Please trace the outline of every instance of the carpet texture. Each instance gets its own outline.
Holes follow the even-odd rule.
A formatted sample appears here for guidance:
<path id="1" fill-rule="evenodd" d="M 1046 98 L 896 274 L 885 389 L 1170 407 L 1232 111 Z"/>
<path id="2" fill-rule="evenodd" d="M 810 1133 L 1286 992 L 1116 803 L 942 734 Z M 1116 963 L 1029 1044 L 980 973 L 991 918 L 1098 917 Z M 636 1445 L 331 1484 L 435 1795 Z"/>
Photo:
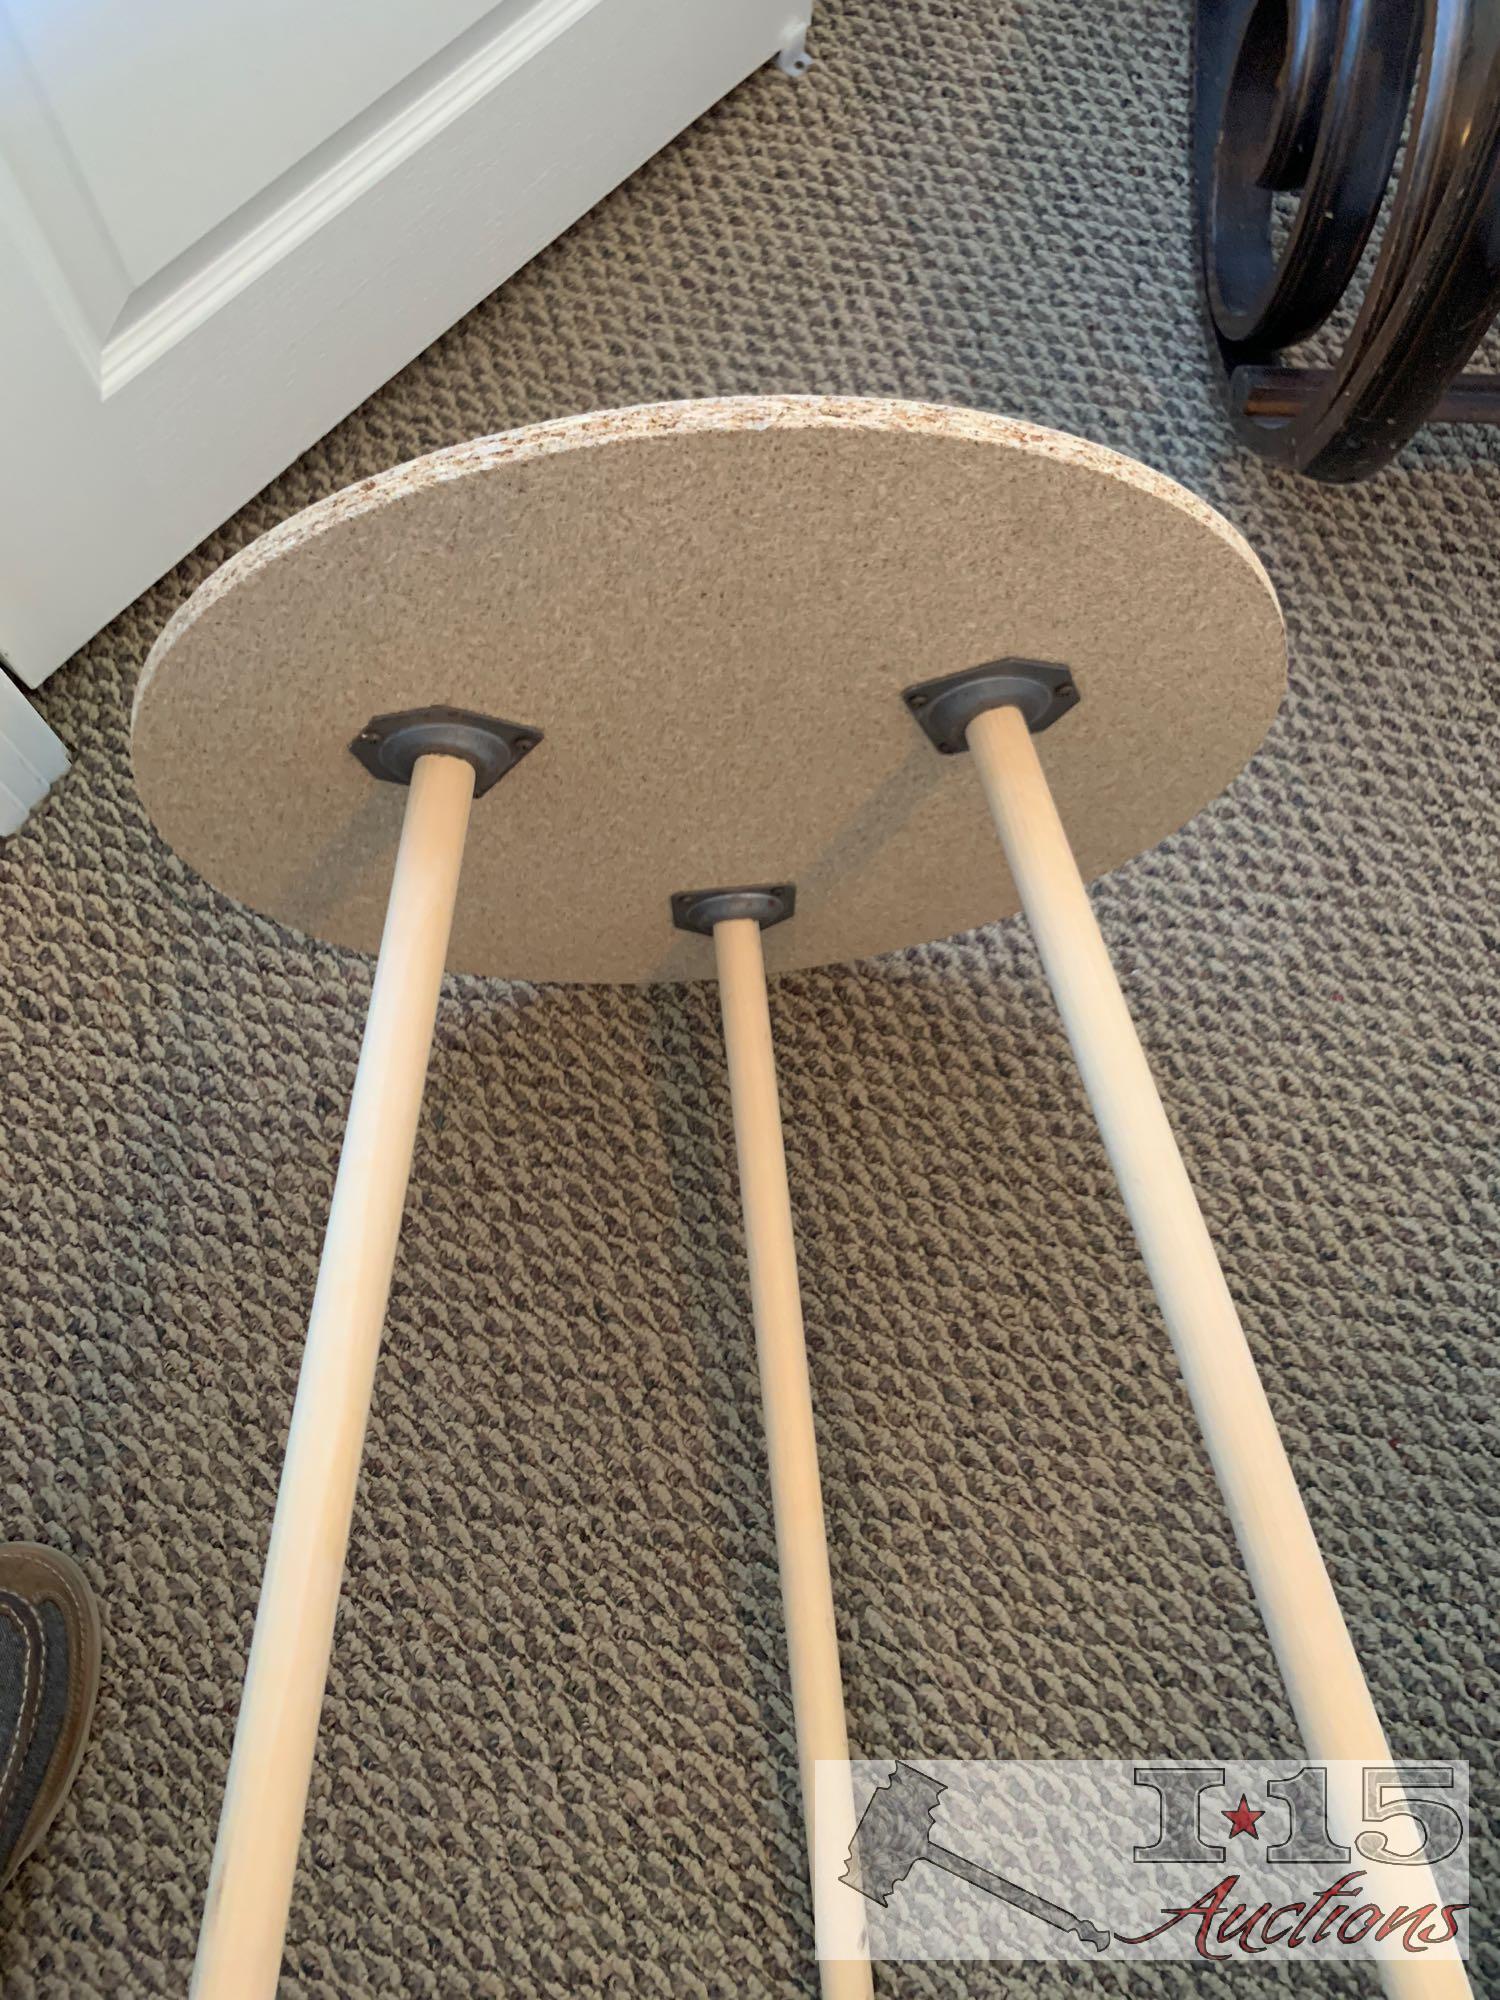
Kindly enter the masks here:
<path id="1" fill-rule="evenodd" d="M 0 852 L 5 1532 L 72 1550 L 101 1596 L 106 1659 L 94 1741 L 69 1807 L 0 1908 L 7 1996 L 184 1992 L 293 1387 L 371 968 L 229 906 L 153 839 L 127 772 L 128 699 L 149 644 L 185 594 L 254 534 L 348 481 L 450 441 L 592 406 L 741 390 L 845 391 L 957 400 L 1082 432 L 1172 473 L 1229 513 L 1267 561 L 1290 620 L 1292 692 L 1263 752 L 1221 802 L 1094 894 L 1393 1740 L 1403 1753 L 1485 1757 L 1494 1735 L 1496 934 L 1497 441 L 1432 430 L 1371 486 L 1327 491 L 1271 473 L 1233 448 L 1214 404 L 1194 300 L 1186 176 L 1188 38 L 1181 8 L 824 0 L 805 82 L 761 72 L 339 426 L 55 677 L 41 701 L 77 761 L 44 810 Z M 454 979 L 444 993 L 287 1946 L 285 1994 L 804 1995 L 814 1991 L 784 1656 L 714 994 L 529 989 Z M 1170 1755 L 1295 1750 L 1296 1734 L 1117 1195 L 1023 927 L 1015 923 L 888 962 L 786 980 L 774 996 L 852 1733 L 862 1755 Z M 905 1968 L 885 1993 L 1369 1993 L 1353 1972 L 1020 1968 Z"/>

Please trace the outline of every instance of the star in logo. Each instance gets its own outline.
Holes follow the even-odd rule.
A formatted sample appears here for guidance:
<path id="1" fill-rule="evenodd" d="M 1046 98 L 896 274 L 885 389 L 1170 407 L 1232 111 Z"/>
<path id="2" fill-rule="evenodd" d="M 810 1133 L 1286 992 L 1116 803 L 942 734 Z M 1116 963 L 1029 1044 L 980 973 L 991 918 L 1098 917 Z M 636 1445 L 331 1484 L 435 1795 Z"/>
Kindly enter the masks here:
<path id="1" fill-rule="evenodd" d="M 1264 1809 L 1252 1810 L 1249 1806 L 1247 1797 L 1243 1792 L 1236 1808 L 1232 1810 L 1223 1810 L 1223 1815 L 1230 1823 L 1230 1837 L 1244 1834 L 1258 1841 L 1259 1837 L 1256 1823 L 1264 1814 Z"/>

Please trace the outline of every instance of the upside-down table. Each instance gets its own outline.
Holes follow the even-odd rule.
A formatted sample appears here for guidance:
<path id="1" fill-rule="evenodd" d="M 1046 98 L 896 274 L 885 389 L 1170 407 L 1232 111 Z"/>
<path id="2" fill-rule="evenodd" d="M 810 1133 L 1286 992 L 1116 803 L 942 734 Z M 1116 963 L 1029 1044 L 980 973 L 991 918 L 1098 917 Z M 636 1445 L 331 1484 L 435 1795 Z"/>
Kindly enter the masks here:
<path id="1" fill-rule="evenodd" d="M 291 926 L 380 955 L 307 1336 L 194 1973 L 204 1999 L 271 1994 L 277 1979 L 373 1379 L 443 968 L 544 981 L 719 980 L 805 1813 L 816 1760 L 847 1758 L 843 1701 L 766 990 L 766 972 L 865 958 L 1026 911 L 1113 1164 L 1310 1754 L 1388 1762 L 1384 1738 L 1244 1336 L 1087 898 L 1083 882 L 1154 844 L 1220 792 L 1260 743 L 1284 688 L 1282 620 L 1265 574 L 1235 530 L 1178 485 L 1094 445 L 988 415 L 918 404 L 791 397 L 658 405 L 564 420 L 449 450 L 366 481 L 280 526 L 215 573 L 161 634 L 137 694 L 132 755 L 143 797 L 164 838 L 214 885 Z M 1466 1992 L 1455 1964 L 1386 1970 L 1391 1992 Z M 868 1994 L 868 1965 L 824 1964 L 825 1995 Z"/>

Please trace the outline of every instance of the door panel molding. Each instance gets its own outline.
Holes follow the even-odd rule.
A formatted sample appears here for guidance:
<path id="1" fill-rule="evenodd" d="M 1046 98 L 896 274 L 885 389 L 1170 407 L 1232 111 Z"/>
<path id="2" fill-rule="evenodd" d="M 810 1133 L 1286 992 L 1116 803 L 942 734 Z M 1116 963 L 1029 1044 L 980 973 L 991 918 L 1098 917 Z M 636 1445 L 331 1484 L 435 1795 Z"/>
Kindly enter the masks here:
<path id="1" fill-rule="evenodd" d="M 100 394 L 108 398 L 314 234 L 502 85 L 551 41 L 591 12 L 600 0 L 538 0 L 517 19 L 513 3 L 496 8 L 487 19 L 315 150 L 127 298 L 99 356 Z"/>
<path id="2" fill-rule="evenodd" d="M 7 272 L 7 310 L 0 318 L 0 393 L 6 396 L 7 476 L 0 498 L 0 657 L 33 686 L 356 405 L 692 121 L 805 29 L 808 9 L 785 0 L 531 0 L 507 0 L 146 282 L 133 285 L 86 220 L 78 189 L 40 208 L 30 188 L 0 159 L 0 264 Z M 72 201 L 75 225 L 60 244 L 46 227 Z M 101 309 L 113 285 L 120 299 L 105 330 Z"/>

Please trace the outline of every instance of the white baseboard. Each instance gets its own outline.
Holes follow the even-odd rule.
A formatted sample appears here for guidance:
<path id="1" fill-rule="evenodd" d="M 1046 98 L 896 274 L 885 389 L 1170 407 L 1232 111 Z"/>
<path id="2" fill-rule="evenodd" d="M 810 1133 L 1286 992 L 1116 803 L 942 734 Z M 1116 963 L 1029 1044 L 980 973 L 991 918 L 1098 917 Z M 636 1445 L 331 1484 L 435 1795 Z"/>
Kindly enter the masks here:
<path id="1" fill-rule="evenodd" d="M 0 837 L 15 832 L 68 767 L 69 757 L 63 743 L 4 672 L 0 668 Z"/>

